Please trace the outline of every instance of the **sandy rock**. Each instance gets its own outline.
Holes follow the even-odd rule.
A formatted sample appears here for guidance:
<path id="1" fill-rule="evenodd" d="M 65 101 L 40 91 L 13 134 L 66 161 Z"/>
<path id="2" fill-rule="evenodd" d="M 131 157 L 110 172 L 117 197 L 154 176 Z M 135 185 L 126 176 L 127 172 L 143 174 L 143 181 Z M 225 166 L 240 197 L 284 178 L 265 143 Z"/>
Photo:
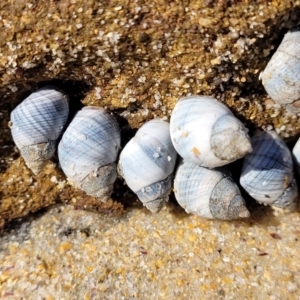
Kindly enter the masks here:
<path id="1" fill-rule="evenodd" d="M 13 218 L 20 217 L 56 202 L 74 199 L 81 200 L 84 195 L 67 184 L 61 172 L 54 168 L 55 158 L 42 175 L 36 179 L 26 168 L 23 161 L 15 151 L 8 127 L 9 112 L 33 90 L 44 83 L 50 81 L 64 88 L 70 94 L 73 113 L 83 104 L 103 106 L 113 110 L 128 121 L 131 128 L 137 128 L 147 120 L 157 116 L 168 119 L 177 99 L 187 94 L 204 94 L 214 96 L 228 105 L 251 129 L 270 126 L 278 130 L 283 137 L 294 137 L 300 130 L 299 116 L 281 107 L 266 105 L 268 98 L 258 78 L 286 31 L 299 24 L 300 1 L 284 1 L 210 0 L 183 2 L 167 2 L 160 0 L 149 2 L 137 1 L 133 2 L 81 0 L 70 0 L 50 1 L 43 0 L 30 2 L 18 1 L 1 1 L 0 6 L 0 50 L 0 119 L 1 123 L 0 154 L 0 196 L 0 225 Z M 112 203 L 112 210 L 119 211 L 121 203 Z M 51 181 L 54 175 L 57 180 Z"/>

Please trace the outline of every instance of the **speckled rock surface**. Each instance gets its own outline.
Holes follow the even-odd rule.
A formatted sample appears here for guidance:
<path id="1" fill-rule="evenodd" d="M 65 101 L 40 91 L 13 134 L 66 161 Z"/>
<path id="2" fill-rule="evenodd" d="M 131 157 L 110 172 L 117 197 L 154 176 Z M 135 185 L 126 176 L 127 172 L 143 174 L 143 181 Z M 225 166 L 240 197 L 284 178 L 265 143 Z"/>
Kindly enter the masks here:
<path id="1" fill-rule="evenodd" d="M 256 128 L 275 129 L 282 137 L 294 139 L 300 131 L 299 114 L 274 104 L 267 96 L 258 77 L 288 29 L 299 25 L 300 1 L 268 1 L 226 0 L 133 2 L 78 0 L 42 1 L 5 1 L 0 2 L 0 120 L 1 124 L 0 145 L 0 228 L 10 220 L 21 217 L 60 201 L 75 205 L 54 208 L 31 222 L 25 220 L 12 230 L 7 229 L 1 240 L 0 296 L 5 298 L 48 299 L 129 299 L 256 299 L 296 299 L 300 283 L 298 246 L 299 230 L 299 213 L 277 216 L 269 209 L 258 207 L 248 209 L 253 216 L 249 221 L 232 223 L 206 220 L 188 215 L 171 204 L 158 215 L 149 215 L 119 180 L 111 201 L 103 205 L 70 186 L 59 168 L 55 156 L 39 177 L 34 177 L 26 167 L 15 148 L 8 128 L 9 112 L 33 90 L 47 82 L 51 82 L 65 89 L 70 95 L 71 116 L 83 105 L 96 105 L 106 107 L 120 116 L 124 144 L 133 131 L 147 120 L 156 117 L 167 119 L 178 98 L 190 94 L 212 95 L 228 105 L 232 110 L 252 131 Z"/>
<path id="2" fill-rule="evenodd" d="M 214 96 L 228 105 L 233 111 L 251 130 L 257 127 L 270 129 L 274 128 L 284 137 L 295 137 L 300 130 L 299 115 L 273 104 L 266 94 L 258 79 L 259 74 L 287 31 L 299 24 L 300 1 L 284 1 L 210 0 L 183 2 L 167 2 L 158 0 L 150 3 L 139 1 L 120 2 L 116 1 L 71 0 L 49 1 L 0 1 L 0 48 L 0 116 L 1 126 L 0 179 L 3 183 L 0 188 L 0 224 L 61 200 L 82 199 L 82 194 L 67 185 L 61 172 L 54 168 L 57 163 L 56 158 L 39 178 L 32 177 L 15 151 L 8 127 L 9 112 L 34 89 L 49 81 L 63 87 L 70 95 L 71 117 L 83 104 L 104 106 L 114 111 L 130 125 L 126 128 L 137 128 L 147 120 L 156 117 L 168 119 L 176 101 L 182 96 L 190 94 L 205 94 Z M 126 136 L 123 131 L 124 143 Z"/>

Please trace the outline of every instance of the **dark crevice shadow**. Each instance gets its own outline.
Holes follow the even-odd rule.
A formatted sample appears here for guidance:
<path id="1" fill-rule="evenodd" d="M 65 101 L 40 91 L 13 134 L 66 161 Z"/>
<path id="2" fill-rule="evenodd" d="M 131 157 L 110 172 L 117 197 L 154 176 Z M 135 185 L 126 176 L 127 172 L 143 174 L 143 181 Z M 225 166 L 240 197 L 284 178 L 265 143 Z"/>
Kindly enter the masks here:
<path id="1" fill-rule="evenodd" d="M 28 240 L 30 237 L 30 232 L 29 234 L 31 222 L 40 218 L 49 210 L 49 207 L 44 207 L 38 210 L 39 211 L 29 213 L 29 214 L 24 217 L 14 219 L 5 223 L 5 225 L 3 229 L 1 228 L 0 234 L 0 238 L 2 238 L 5 236 L 11 235 L 15 235 L 16 234 L 22 230 L 23 234 L 23 241 Z"/>
<path id="2" fill-rule="evenodd" d="M 113 112 L 112 110 L 113 115 L 115 118 L 119 126 L 121 135 L 121 146 L 120 153 L 122 150 L 129 141 L 133 138 L 137 131 L 137 129 L 132 129 L 127 120 L 118 113 L 118 110 L 114 110 Z"/>
<path id="3" fill-rule="evenodd" d="M 263 71 L 269 61 L 277 49 L 286 33 L 290 30 L 296 29 L 300 25 L 300 21 L 298 17 L 294 17 L 300 15 L 300 5 L 286 10 L 276 15 L 275 20 L 270 18 L 264 24 L 265 31 L 263 38 L 258 38 L 253 31 L 253 36 L 240 34 L 236 40 L 231 41 L 235 43 L 241 38 L 254 38 L 257 40 L 252 44 L 246 46 L 250 49 L 242 57 L 235 62 L 227 61 L 222 61 L 221 68 L 227 71 L 225 73 L 237 74 L 236 68 L 243 71 L 250 68 L 259 70 L 258 74 L 253 74 L 252 72 L 242 73 L 246 80 L 245 82 L 235 82 L 232 75 L 229 80 L 220 84 L 214 82 L 215 78 L 213 76 L 207 80 L 212 87 L 211 93 L 217 95 L 221 95 L 221 99 L 224 100 L 231 95 L 234 91 L 238 91 L 235 97 L 235 102 L 240 102 L 240 99 L 247 99 L 248 103 L 244 103 L 243 107 L 247 108 L 253 102 L 258 99 L 267 96 L 267 94 L 259 78 L 259 72 Z M 251 133 L 255 128 L 254 122 L 244 118 L 240 112 L 231 107 L 231 109 L 237 117 L 241 119 L 249 128 Z M 211 66 L 213 71 L 212 74 L 220 74 L 219 66 Z M 256 56 L 253 58 L 249 59 L 248 53 L 252 53 Z M 265 49 L 270 50 L 268 55 L 264 55 Z M 239 107 L 238 103 L 235 107 Z"/>
<path id="4" fill-rule="evenodd" d="M 172 213 L 177 219 L 182 220 L 191 217 L 191 214 L 188 214 L 179 204 L 176 199 L 174 192 L 172 191 L 169 197 L 169 199 L 167 203 L 165 205 L 169 212 L 170 213 Z"/>
<path id="5" fill-rule="evenodd" d="M 129 189 L 124 180 L 119 174 L 118 177 L 114 184 L 114 188 L 111 197 L 113 200 L 119 202 L 123 204 L 125 209 L 132 206 L 137 207 L 141 205 L 138 200 L 136 194 Z M 130 128 L 131 127 L 126 119 L 119 115 L 119 110 L 115 110 L 112 112 L 119 126 L 121 135 L 121 148 L 118 154 L 117 158 L 116 163 L 118 163 L 120 153 L 128 142 L 133 138 L 136 133 L 137 129 Z"/>
<path id="6" fill-rule="evenodd" d="M 294 30 L 299 26 L 300 22 L 299 18 L 292 20 L 291 18 L 287 28 L 282 26 L 292 13 L 300 16 L 300 6 L 297 6 L 282 12 L 276 16 L 276 21 L 273 19 L 268 19 L 265 23 L 265 28 L 267 28 L 267 33 L 265 33 L 263 38 L 257 38 L 254 35 L 253 38 L 256 38 L 256 42 L 251 45 L 248 45 L 250 52 L 261 54 L 255 56 L 255 59 L 251 60 L 251 67 L 254 69 L 264 69 L 270 59 L 276 51 L 286 33 L 290 30 Z M 221 82 L 226 92 L 238 87 L 241 91 L 239 97 L 247 97 L 255 91 L 255 94 L 261 95 L 265 95 L 266 93 L 259 79 L 259 74 L 247 73 L 246 82 L 234 82 L 231 77 L 227 82 Z M 239 59 L 236 63 L 226 62 L 221 66 L 228 72 L 236 73 L 235 67 L 238 65 L 245 69 L 249 68 L 249 59 L 245 54 L 243 59 Z M 273 49 L 269 53 L 267 57 L 263 55 L 265 49 L 270 49 L 272 45 Z M 237 38 L 250 38 L 252 37 L 242 35 Z M 216 87 L 216 91 L 221 92 L 220 86 Z M 218 71 L 217 67 L 213 67 L 217 73 Z"/>

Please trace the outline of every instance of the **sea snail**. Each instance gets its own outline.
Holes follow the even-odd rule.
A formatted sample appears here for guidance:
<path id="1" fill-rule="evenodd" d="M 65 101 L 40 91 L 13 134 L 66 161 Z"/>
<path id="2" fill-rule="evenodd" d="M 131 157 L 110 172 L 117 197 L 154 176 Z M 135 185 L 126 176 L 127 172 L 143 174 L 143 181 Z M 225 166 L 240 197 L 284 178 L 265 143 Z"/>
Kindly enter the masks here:
<path id="1" fill-rule="evenodd" d="M 131 190 L 136 193 L 141 202 L 152 212 L 159 212 L 167 200 L 171 191 L 172 183 L 172 173 L 175 166 L 177 155 L 170 138 L 169 123 L 158 119 L 154 119 L 146 123 L 139 129 L 134 137 L 129 141 L 121 152 L 118 165 L 120 174 L 124 179 Z"/>
<path id="2" fill-rule="evenodd" d="M 192 163 L 191 162 L 181 161 L 175 173 L 174 188 L 175 196 L 180 206 L 184 208 L 186 212 L 210 219 L 233 220 L 233 219 L 249 217 L 249 213 L 246 207 L 245 202 L 240 193 L 240 190 L 231 178 L 229 173 L 224 167 L 212 169 L 208 169 Z"/>
<path id="3" fill-rule="evenodd" d="M 292 157 L 290 151 L 284 142 L 275 131 L 269 131 L 267 132 L 260 132 L 253 136 L 252 140 L 253 152 L 245 156 L 243 164 L 243 168 L 241 173 L 240 182 L 241 186 L 256 200 L 261 203 L 270 205 L 276 208 L 288 211 L 292 211 L 296 208 L 297 194 L 297 185 L 294 177 Z"/>
<path id="4" fill-rule="evenodd" d="M 299 100 L 300 100 L 300 28 L 289 31 L 286 35 L 285 35 L 280 45 L 268 63 L 264 71 L 260 73 L 260 78 L 269 96 L 277 103 L 282 105 L 285 104 L 291 104 Z M 298 106 L 297 103 L 294 104 Z"/>
<path id="5" fill-rule="evenodd" d="M 297 168 L 298 168 L 298 173 L 300 173 L 300 137 L 294 147 L 292 153 L 293 151 L 293 156 L 295 160 Z"/>
<path id="6" fill-rule="evenodd" d="M 171 116 L 170 127 L 171 138 L 174 146 L 180 156 L 186 160 L 204 167 L 213 168 L 228 164 L 242 157 L 246 154 L 252 151 L 250 139 L 244 126 L 232 113 L 225 105 L 213 98 L 208 96 L 189 96 L 179 100 L 175 106 Z"/>
<path id="7" fill-rule="evenodd" d="M 54 154 L 56 147 L 56 141 L 60 135 L 66 123 L 69 112 L 68 96 L 60 90 L 52 86 L 46 86 L 34 92 L 15 108 L 11 113 L 10 127 L 13 139 L 26 163 L 28 167 L 32 170 L 35 175 L 39 174 L 44 167 L 46 163 Z"/>
<path id="8" fill-rule="evenodd" d="M 109 199 L 113 189 L 113 185 L 117 177 L 116 166 L 116 161 L 120 146 L 120 132 L 118 124 L 112 115 L 108 113 L 105 109 L 98 107 L 87 106 L 77 113 L 63 135 L 58 147 L 58 156 L 61 167 L 67 177 L 74 185 L 83 190 L 89 195 L 95 197 L 104 202 Z"/>

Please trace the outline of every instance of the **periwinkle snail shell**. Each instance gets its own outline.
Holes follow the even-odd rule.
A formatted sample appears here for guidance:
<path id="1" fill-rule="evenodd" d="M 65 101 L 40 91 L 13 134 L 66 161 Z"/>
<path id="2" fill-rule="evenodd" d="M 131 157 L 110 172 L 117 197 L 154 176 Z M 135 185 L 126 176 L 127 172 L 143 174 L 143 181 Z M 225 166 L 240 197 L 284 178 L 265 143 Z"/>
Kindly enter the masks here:
<path id="1" fill-rule="evenodd" d="M 247 217 L 250 215 L 246 207 L 245 202 L 240 193 L 240 190 L 231 178 L 229 172 L 224 168 L 208 169 L 192 163 L 191 162 L 181 161 L 175 173 L 174 188 L 175 196 L 180 206 L 184 208 L 186 212 L 210 219 L 230 220 Z"/>
<path id="2" fill-rule="evenodd" d="M 300 172 L 300 138 L 299 138 L 294 147 L 292 151 L 294 159 L 295 159 L 296 164 L 298 171 L 299 174 Z"/>
<path id="3" fill-rule="evenodd" d="M 11 112 L 11 119 L 10 126 L 13 139 L 26 163 L 26 164 L 32 171 L 36 175 L 40 173 L 49 159 L 52 157 L 55 152 L 56 146 L 56 141 L 60 135 L 66 123 L 68 117 L 69 111 L 68 96 L 54 86 L 45 86 L 32 93 Z"/>
<path id="4" fill-rule="evenodd" d="M 97 198 L 103 202 L 107 201 L 110 197 L 113 189 L 113 184 L 117 178 L 116 165 L 116 161 L 120 146 L 120 130 L 117 121 L 105 109 L 98 107 L 87 106 L 77 113 L 63 135 L 58 147 L 58 155 L 60 164 L 63 171 L 68 178 L 74 185 L 83 190 L 89 195 Z"/>
<path id="5" fill-rule="evenodd" d="M 246 154 L 252 151 L 250 139 L 244 126 L 232 113 L 225 105 L 213 98 L 208 96 L 188 96 L 179 100 L 175 106 L 171 116 L 170 127 L 171 138 L 174 146 L 181 157 L 187 160 L 204 167 L 213 168 L 228 164 L 242 157 Z"/>
<path id="6" fill-rule="evenodd" d="M 171 191 L 172 183 L 172 173 L 175 166 L 177 155 L 171 141 L 169 129 L 169 123 L 158 119 L 154 119 L 146 123 L 139 129 L 134 137 L 129 141 L 120 154 L 119 165 L 120 173 L 131 190 L 136 193 L 141 202 L 152 212 L 159 212 L 167 200 Z"/>
<path id="7" fill-rule="evenodd" d="M 259 202 L 270 205 L 273 207 L 288 211 L 292 211 L 295 210 L 298 193 L 297 185 L 294 177 L 292 157 L 290 151 L 284 142 L 275 131 L 257 133 L 252 139 L 253 152 L 245 156 L 243 164 L 243 167 L 240 178 L 240 184 L 249 194 L 253 198 Z"/>
<path id="8" fill-rule="evenodd" d="M 287 104 L 291 104 L 300 99 L 300 29 L 295 29 L 288 32 L 284 37 L 280 45 L 268 63 L 264 71 L 260 73 L 260 78 L 269 96 L 277 103 L 282 105 Z"/>

